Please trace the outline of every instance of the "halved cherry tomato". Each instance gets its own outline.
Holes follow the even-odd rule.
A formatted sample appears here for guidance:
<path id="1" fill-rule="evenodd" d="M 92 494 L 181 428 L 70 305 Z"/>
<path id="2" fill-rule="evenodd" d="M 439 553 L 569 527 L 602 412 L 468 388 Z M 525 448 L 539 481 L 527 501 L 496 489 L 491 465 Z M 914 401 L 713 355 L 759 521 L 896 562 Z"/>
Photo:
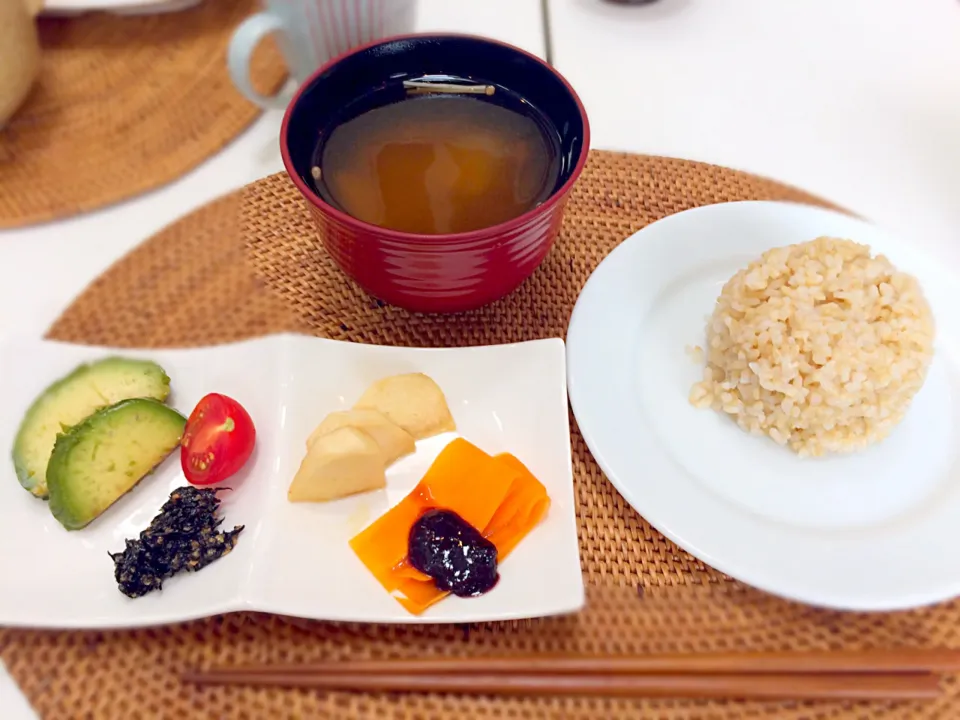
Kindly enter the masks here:
<path id="1" fill-rule="evenodd" d="M 203 397 L 189 416 L 181 442 L 181 465 L 187 481 L 194 485 L 210 485 L 230 477 L 243 467 L 254 450 L 256 434 L 253 422 L 246 410 L 236 401 L 222 394 L 212 393 Z"/>

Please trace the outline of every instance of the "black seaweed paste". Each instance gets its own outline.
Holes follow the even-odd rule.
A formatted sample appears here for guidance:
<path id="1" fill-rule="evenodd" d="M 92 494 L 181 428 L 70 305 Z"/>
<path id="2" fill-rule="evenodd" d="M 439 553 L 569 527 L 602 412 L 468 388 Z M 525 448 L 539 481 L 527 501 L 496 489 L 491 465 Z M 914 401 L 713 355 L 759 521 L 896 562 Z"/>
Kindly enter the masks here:
<path id="1" fill-rule="evenodd" d="M 218 530 L 222 520 L 217 515 L 220 503 L 216 493 L 226 488 L 200 488 L 186 486 L 173 491 L 149 526 L 134 540 L 127 539 L 125 549 L 119 553 L 109 553 L 115 565 L 115 578 L 122 593 L 131 598 L 141 597 L 152 591 L 161 589 L 163 581 L 180 572 L 196 572 L 233 550 L 243 526 L 236 526 L 233 530 L 225 532 Z"/>
<path id="2" fill-rule="evenodd" d="M 408 558 L 413 567 L 432 578 L 438 589 L 450 592 L 460 597 L 468 597 L 482 595 L 494 587 L 499 579 L 496 546 L 482 536 L 480 532 L 452 511 L 433 509 L 422 514 L 411 528 L 408 544 Z"/>

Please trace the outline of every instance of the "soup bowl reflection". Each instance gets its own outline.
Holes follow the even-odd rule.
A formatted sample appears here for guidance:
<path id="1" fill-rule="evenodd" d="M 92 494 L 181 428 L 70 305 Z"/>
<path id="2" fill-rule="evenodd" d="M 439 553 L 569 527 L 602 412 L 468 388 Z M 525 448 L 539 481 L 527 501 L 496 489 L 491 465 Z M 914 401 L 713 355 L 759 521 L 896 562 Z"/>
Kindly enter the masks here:
<path id="1" fill-rule="evenodd" d="M 479 37 L 452 34 L 401 36 L 373 43 L 340 56 L 321 68 L 301 86 L 285 113 L 281 133 L 281 148 L 285 169 L 304 198 L 316 225 L 318 238 L 338 266 L 367 292 L 386 302 L 417 312 L 456 312 L 477 308 L 508 295 L 533 273 L 546 256 L 558 236 L 567 199 L 586 162 L 589 143 L 589 125 L 582 103 L 567 81 L 542 60 L 513 46 Z M 312 175 L 318 138 L 342 121 L 344 106 L 376 106 L 377 92 L 389 84 L 402 86 L 403 78 L 419 78 L 428 75 L 448 75 L 505 88 L 537 107 L 559 144 L 560 172 L 546 201 L 507 222 L 468 232 L 448 234 L 419 234 L 397 231 L 360 221 L 324 200 L 317 192 Z"/>

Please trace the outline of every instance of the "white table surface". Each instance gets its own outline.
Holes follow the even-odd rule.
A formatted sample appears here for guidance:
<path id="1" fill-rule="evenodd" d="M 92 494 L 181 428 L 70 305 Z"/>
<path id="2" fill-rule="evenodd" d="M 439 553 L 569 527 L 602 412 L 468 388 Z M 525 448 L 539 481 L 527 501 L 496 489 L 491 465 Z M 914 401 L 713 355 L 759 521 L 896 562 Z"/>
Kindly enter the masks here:
<path id="1" fill-rule="evenodd" d="M 169 223 L 214 198 L 267 175 L 283 170 L 278 141 L 282 112 L 274 111 L 265 113 L 247 132 L 210 160 L 176 182 L 118 206 L 65 221 L 0 232 L 0 308 L 16 310 L 0 314 L 0 333 L 39 336 L 82 289 L 118 258 Z M 420 0 L 418 30 L 443 30 L 479 34 L 509 42 L 543 57 L 545 48 L 540 0 L 486 0 L 474 2 L 443 0 Z M 5 720 L 25 720 L 36 717 L 7 673 L 0 664 L 0 716 Z"/>
<path id="2" fill-rule="evenodd" d="M 590 113 L 594 147 L 686 157 L 733 166 L 785 180 L 839 202 L 910 238 L 960 267 L 960 0 L 660 0 L 651 6 L 620 7 L 597 0 L 549 0 L 552 59 L 579 91 Z M 77 293 L 119 256 L 167 224 L 214 197 L 282 168 L 277 145 L 280 113 L 268 113 L 223 152 L 174 184 L 122 205 L 73 220 L 0 233 L 0 308 L 17 310 L 0 316 L 0 333 L 40 335 Z M 421 28 L 468 31 L 504 39 L 543 55 L 545 48 L 539 0 L 422 0 Z M 14 720 L 33 717 L 5 673 L 0 673 L 0 716 Z"/>
<path id="3" fill-rule="evenodd" d="M 939 254 L 960 268 L 960 0 L 661 0 L 649 6 L 618 6 L 599 0 L 550 0 L 550 33 L 554 63 L 580 93 L 591 120 L 594 147 L 685 157 L 726 165 L 774 177 L 822 195 Z"/>

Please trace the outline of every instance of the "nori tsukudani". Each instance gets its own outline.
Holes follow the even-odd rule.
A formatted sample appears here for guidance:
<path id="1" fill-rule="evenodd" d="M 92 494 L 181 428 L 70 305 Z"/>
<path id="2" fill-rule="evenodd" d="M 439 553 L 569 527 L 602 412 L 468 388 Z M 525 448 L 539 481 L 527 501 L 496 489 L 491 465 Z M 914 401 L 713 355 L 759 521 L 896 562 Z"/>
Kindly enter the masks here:
<path id="1" fill-rule="evenodd" d="M 126 540 L 126 547 L 122 552 L 109 554 L 115 565 L 115 578 L 122 593 L 134 599 L 161 588 L 164 580 L 181 571 L 197 572 L 233 549 L 244 526 L 236 526 L 233 530 L 225 532 L 217 530 L 223 520 L 217 517 L 220 501 L 216 493 L 227 488 L 200 488 L 186 486 L 173 491 L 155 518 L 136 540 Z"/>

